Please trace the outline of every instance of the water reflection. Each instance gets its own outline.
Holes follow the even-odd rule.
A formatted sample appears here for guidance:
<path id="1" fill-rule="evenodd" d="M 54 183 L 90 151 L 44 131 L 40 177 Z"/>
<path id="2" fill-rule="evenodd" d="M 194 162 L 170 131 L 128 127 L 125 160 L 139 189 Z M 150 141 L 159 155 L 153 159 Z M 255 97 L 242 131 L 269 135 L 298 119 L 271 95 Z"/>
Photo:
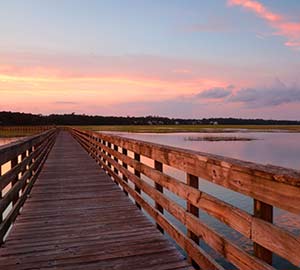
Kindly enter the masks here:
<path id="1" fill-rule="evenodd" d="M 300 168 L 300 133 L 258 133 L 250 132 L 246 134 L 244 132 L 238 133 L 234 133 L 234 136 L 241 137 L 250 137 L 258 140 L 248 141 L 193 141 L 185 139 L 188 137 L 211 136 L 215 136 L 215 133 L 172 133 L 168 134 L 138 133 L 126 133 L 114 132 L 114 134 L 131 138 L 198 151 L 211 153 L 264 164 L 271 164 L 296 169 Z M 242 209 L 252 214 L 253 212 L 253 200 L 248 197 L 221 187 L 204 180 L 200 180 L 200 189 L 218 198 Z M 204 212 L 200 210 L 200 219 L 213 228 L 219 233 L 224 235 L 231 240 L 249 252 L 253 252 L 252 242 L 238 233 Z M 274 222 L 275 224 L 288 230 L 294 234 L 300 236 L 300 217 L 280 209 L 274 208 Z M 173 176 L 180 180 L 185 182 L 185 173 L 170 167 L 164 165 L 164 172 Z M 275 267 L 283 269 L 297 269 L 277 256 L 273 256 Z M 165 194 L 173 200 L 177 201 L 181 205 L 185 207 L 185 202 L 170 192 L 166 191 Z M 168 218 L 180 228 L 185 233 L 185 228 L 177 220 L 167 213 Z M 217 136 L 228 136 L 228 133 L 218 133 Z M 154 166 L 147 161 L 147 165 Z"/>

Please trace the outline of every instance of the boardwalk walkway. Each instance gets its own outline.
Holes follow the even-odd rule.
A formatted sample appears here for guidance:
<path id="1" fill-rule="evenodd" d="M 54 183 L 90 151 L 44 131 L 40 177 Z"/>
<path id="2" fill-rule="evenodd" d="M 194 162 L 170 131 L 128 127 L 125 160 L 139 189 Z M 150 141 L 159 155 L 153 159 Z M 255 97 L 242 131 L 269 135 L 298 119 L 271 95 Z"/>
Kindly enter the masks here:
<path id="1" fill-rule="evenodd" d="M 0 249 L 0 269 L 8 270 L 13 269 L 105 269 L 188 269 L 188 263 L 173 245 L 168 241 L 130 200 L 109 178 L 75 140 L 66 132 L 60 132 L 56 142 L 32 191 L 30 197 L 26 202 L 6 242 Z"/>

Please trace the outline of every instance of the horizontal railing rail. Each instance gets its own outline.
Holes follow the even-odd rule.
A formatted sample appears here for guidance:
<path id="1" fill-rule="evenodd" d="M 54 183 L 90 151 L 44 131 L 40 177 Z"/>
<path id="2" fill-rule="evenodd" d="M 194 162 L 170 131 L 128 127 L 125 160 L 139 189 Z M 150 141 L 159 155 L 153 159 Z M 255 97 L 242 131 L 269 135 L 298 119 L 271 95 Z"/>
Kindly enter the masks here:
<path id="1" fill-rule="evenodd" d="M 292 233 L 280 227 L 273 224 L 273 206 L 286 210 L 294 214 L 300 215 L 300 172 L 279 167 L 261 165 L 204 153 L 146 142 L 103 133 L 98 133 L 76 129 L 70 129 L 72 134 L 87 151 L 124 191 L 134 199 L 138 207 L 143 208 L 155 221 L 159 230 L 168 233 L 187 254 L 194 264 L 206 269 L 223 269 L 205 250 L 198 245 L 200 239 L 235 266 L 242 269 L 275 269 L 271 266 L 273 252 L 295 265 L 300 266 L 300 239 Z M 199 189 L 199 177 L 226 188 L 251 197 L 254 201 L 254 209 L 252 214 L 217 198 Z M 254 246 L 254 254 L 249 253 L 229 239 L 210 227 L 199 219 L 199 209 L 222 222 L 252 241 Z M 186 183 L 164 173 L 164 165 L 178 169 L 186 173 Z M 186 227 L 187 231 L 186 235 L 170 221 L 164 213 L 164 209 Z M 174 200 L 164 194 L 165 188 L 187 202 L 184 208 Z M 155 203 L 154 207 L 142 197 L 141 191 L 148 195 Z M 140 161 L 142 156 L 149 158 L 153 161 L 153 166 Z M 154 181 L 154 186 L 142 179 L 141 174 Z M 129 156 L 128 151 L 133 152 L 133 157 Z M 133 182 L 133 189 L 129 182 Z"/>
<path id="2" fill-rule="evenodd" d="M 25 138 L 9 144 L 0 147 L 0 246 L 4 241 L 4 239 L 9 229 L 19 213 L 46 159 L 49 152 L 55 141 L 57 133 L 57 129 L 52 129 L 39 134 Z"/>

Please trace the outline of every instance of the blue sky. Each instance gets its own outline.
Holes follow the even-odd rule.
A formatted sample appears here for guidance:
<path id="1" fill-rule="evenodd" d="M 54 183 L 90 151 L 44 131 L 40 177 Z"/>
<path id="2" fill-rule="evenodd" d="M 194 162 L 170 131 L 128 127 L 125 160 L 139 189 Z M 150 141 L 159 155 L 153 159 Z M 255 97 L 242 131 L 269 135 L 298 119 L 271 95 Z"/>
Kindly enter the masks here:
<path id="1" fill-rule="evenodd" d="M 2 2 L 0 6 L 0 93 L 3 97 L 0 102 L 0 109 L 20 110 L 47 113 L 72 111 L 99 114 L 125 114 L 128 109 L 114 110 L 112 106 L 117 103 L 122 108 L 126 108 L 126 104 L 147 104 L 129 112 L 133 114 L 155 114 L 161 103 L 171 102 L 180 107 L 180 100 L 185 100 L 179 111 L 185 117 L 217 116 L 221 115 L 232 116 L 283 118 L 300 119 L 300 89 L 299 84 L 300 56 L 300 2 L 296 0 L 275 1 L 233 0 L 186 1 L 130 0 L 32 0 L 23 1 L 11 0 Z M 293 96 L 293 101 L 282 97 L 283 102 L 251 102 L 250 106 L 244 99 L 236 101 L 248 89 L 255 89 L 261 99 L 269 99 L 280 91 Z M 233 84 L 230 99 L 202 99 L 195 103 L 187 105 L 199 92 L 225 88 Z M 14 97 L 28 93 L 31 97 L 31 102 L 27 97 L 22 105 Z M 160 114 L 171 116 L 180 116 L 172 109 L 167 109 Z M 104 100 L 106 105 L 102 109 L 97 106 L 96 100 Z M 58 93 L 66 97 L 65 104 L 56 99 Z M 224 104 L 224 111 L 216 110 L 216 104 Z M 288 104 L 292 109 L 282 112 Z M 206 108 L 206 113 L 202 112 L 198 107 Z M 79 82 L 76 87 L 75 79 Z"/>

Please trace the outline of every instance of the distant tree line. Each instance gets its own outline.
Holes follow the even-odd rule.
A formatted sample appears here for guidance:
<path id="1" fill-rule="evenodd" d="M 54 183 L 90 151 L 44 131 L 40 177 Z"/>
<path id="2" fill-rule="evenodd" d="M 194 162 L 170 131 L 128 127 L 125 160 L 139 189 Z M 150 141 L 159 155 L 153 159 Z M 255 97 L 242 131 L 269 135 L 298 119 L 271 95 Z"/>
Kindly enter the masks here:
<path id="1" fill-rule="evenodd" d="M 4 126 L 25 125 L 192 125 L 201 124 L 206 125 L 210 124 L 231 125 L 300 125 L 300 121 L 282 120 L 249 119 L 231 118 L 214 118 L 192 119 L 169 118 L 165 117 L 155 116 L 135 117 L 99 116 L 80 115 L 75 113 L 69 114 L 55 114 L 47 115 L 2 111 L 0 114 L 0 125 Z"/>

